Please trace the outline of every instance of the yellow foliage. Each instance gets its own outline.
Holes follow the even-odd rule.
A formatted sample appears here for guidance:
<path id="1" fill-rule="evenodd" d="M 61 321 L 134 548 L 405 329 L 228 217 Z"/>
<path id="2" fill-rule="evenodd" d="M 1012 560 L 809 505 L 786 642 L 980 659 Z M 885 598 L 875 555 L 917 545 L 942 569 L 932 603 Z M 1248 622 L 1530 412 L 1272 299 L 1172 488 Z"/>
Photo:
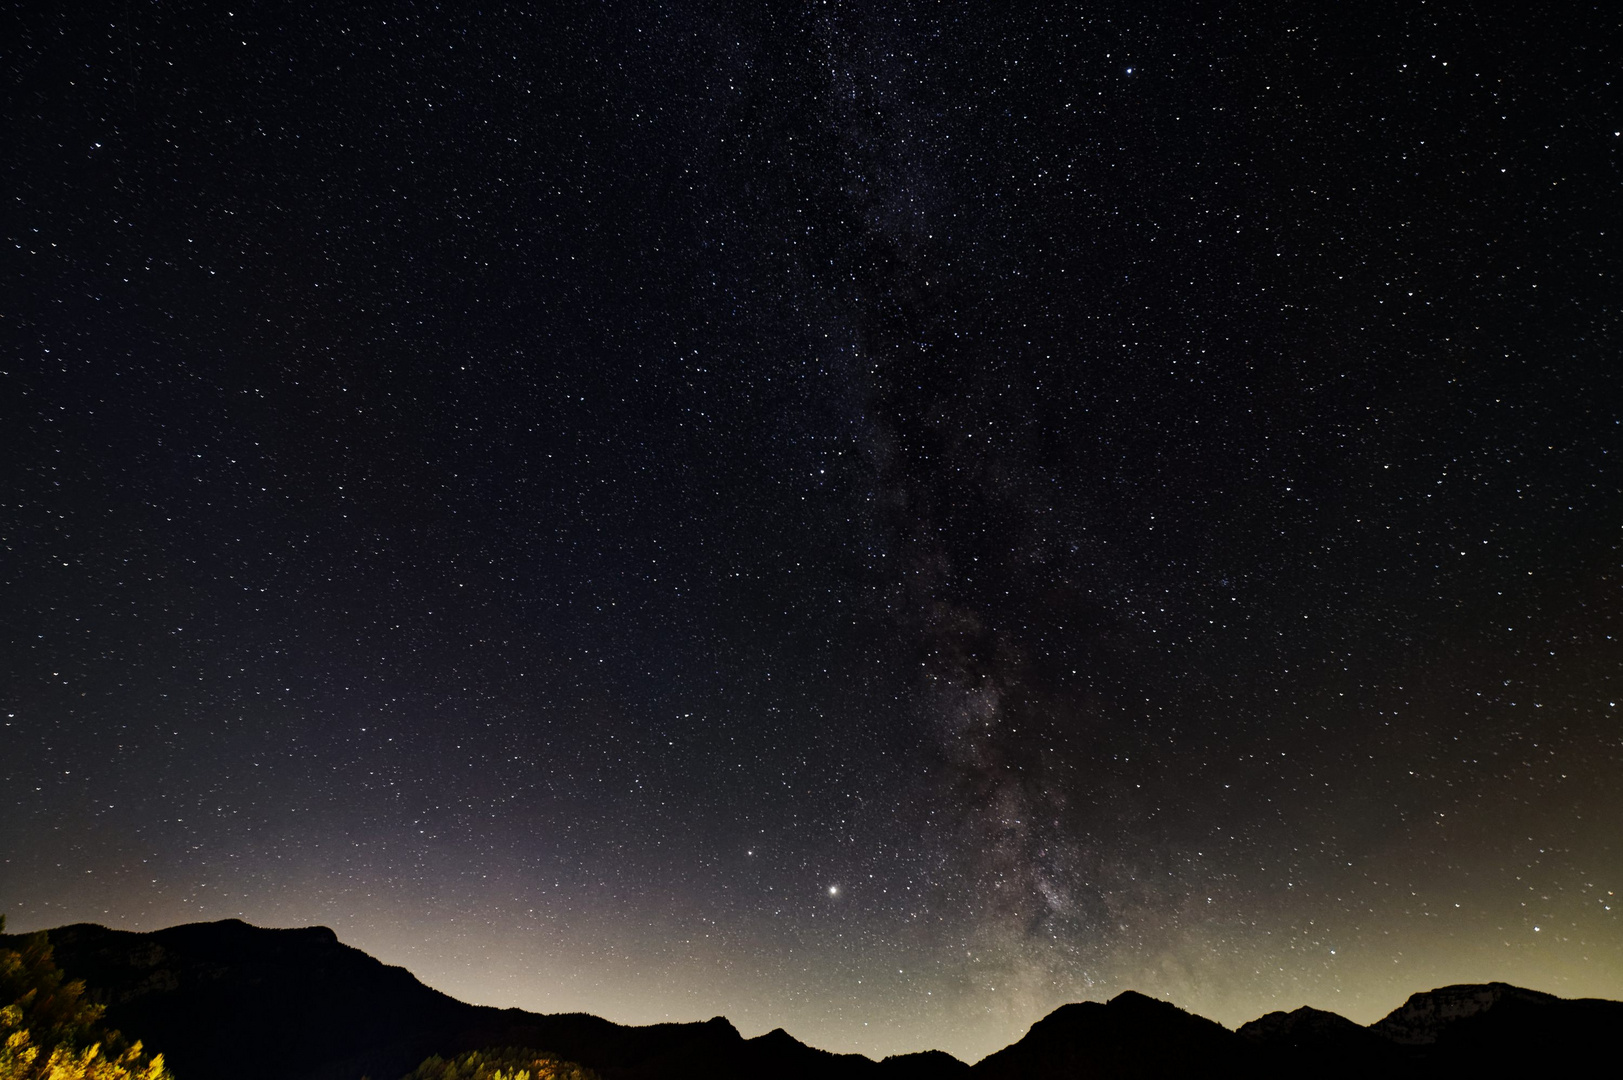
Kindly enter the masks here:
<path id="1" fill-rule="evenodd" d="M 51 950 L 42 933 L 30 938 L 22 952 L 0 948 L 0 1067 L 0 1080 L 173 1080 L 160 1054 L 147 1058 L 139 1041 L 125 1045 L 117 1032 L 101 1030 L 102 1008 L 85 1000 L 83 983 L 65 981 L 62 973 L 54 967 Z"/>
<path id="2" fill-rule="evenodd" d="M 598 1080 L 595 1073 L 577 1064 L 560 1059 L 553 1055 L 529 1049 L 511 1048 L 497 1048 L 467 1053 L 449 1061 L 436 1056 L 425 1061 L 403 1080 Z"/>

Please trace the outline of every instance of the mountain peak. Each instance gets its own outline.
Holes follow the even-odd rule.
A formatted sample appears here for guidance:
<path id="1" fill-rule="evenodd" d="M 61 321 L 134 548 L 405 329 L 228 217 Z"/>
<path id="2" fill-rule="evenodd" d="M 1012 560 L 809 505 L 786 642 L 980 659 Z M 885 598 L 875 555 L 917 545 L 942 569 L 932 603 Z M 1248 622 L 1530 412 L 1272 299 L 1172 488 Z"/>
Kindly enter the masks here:
<path id="1" fill-rule="evenodd" d="M 1383 1037 L 1339 1014 L 1306 1006 L 1290 1011 L 1271 1012 L 1242 1026 L 1238 1031 L 1239 1037 L 1279 1062 L 1318 1063 L 1313 1068 L 1322 1075 L 1351 1076 L 1389 1070 L 1395 1063 L 1396 1048 Z"/>
<path id="2" fill-rule="evenodd" d="M 982 1060 L 974 1069 L 977 1077 L 1013 1080 L 1017 1077 L 1076 1075 L 1170 1075 L 1188 1071 L 1206 1071 L 1214 1060 L 1232 1059 L 1247 1054 L 1247 1045 L 1223 1026 L 1136 991 L 1125 991 L 1106 1003 L 1086 1002 L 1063 1005 L 1033 1026 L 1024 1039 Z"/>
<path id="3" fill-rule="evenodd" d="M 1435 1043 L 1446 1030 L 1460 1021 L 1477 1016 L 1508 1001 L 1526 1005 L 1547 1005 L 1562 1000 L 1553 995 L 1500 982 L 1482 984 L 1455 984 L 1411 995 L 1405 1003 L 1372 1025 L 1371 1029 L 1397 1043 L 1405 1045 L 1427 1045 Z"/>
<path id="4" fill-rule="evenodd" d="M 82 978 L 112 1025 L 164 1052 L 177 1074 L 192 1080 L 335 1080 L 399 1077 L 427 1058 L 498 1046 L 529 1047 L 625 1080 L 852 1078 L 862 1080 L 1049 1080 L 1071 1076 L 1132 1077 L 1192 1074 L 1353 1076 L 1484 1075 L 1541 1071 L 1554 1047 L 1567 1060 L 1602 1059 L 1623 1027 L 1623 1002 L 1567 999 L 1502 983 L 1453 985 L 1413 995 L 1401 1007 L 1368 1029 L 1332 1012 L 1307 1007 L 1267 1014 L 1236 1031 L 1134 990 L 1101 1002 L 1066 1003 L 1035 1023 L 1022 1039 L 972 1066 L 936 1050 L 874 1060 L 809 1047 L 780 1027 L 746 1041 L 728 1019 L 631 1027 L 581 1013 L 545 1015 L 465 1004 L 344 943 L 328 928 L 266 929 L 229 919 L 137 934 L 83 923 L 48 931 L 57 961 L 70 978 Z"/>
<path id="5" fill-rule="evenodd" d="M 1170 1008 L 1176 1009 L 1176 1006 L 1133 990 L 1124 990 L 1106 1003 L 1108 1007 L 1139 1008 L 1151 1007 Z"/>
<path id="6" fill-rule="evenodd" d="M 748 1041 L 755 1043 L 770 1045 L 792 1045 L 797 1047 L 805 1045 L 791 1035 L 783 1027 L 778 1027 Z"/>

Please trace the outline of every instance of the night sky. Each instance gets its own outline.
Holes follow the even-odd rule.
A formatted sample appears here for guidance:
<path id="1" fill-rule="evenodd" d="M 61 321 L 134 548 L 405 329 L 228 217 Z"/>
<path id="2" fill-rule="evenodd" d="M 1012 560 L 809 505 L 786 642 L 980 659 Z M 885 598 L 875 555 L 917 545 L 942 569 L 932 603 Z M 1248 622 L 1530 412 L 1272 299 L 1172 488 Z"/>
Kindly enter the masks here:
<path id="1" fill-rule="evenodd" d="M 0 258 L 0 907 L 16 931 L 86 920 L 134 930 L 232 916 L 267 925 L 317 925 L 465 1000 L 637 1022 L 728 1015 L 747 1036 L 781 1025 L 815 1046 L 880 1054 L 938 1046 L 973 1061 L 1062 1003 L 1137 989 L 1230 1024 L 1307 1003 L 1369 1022 L 1423 988 L 1494 978 L 1570 996 L 1623 996 L 1623 285 L 1623 32 L 1605 4 L 1495 14 L 1494 5 L 918 4 L 332 4 L 20 4 L 0 16 L 4 254 Z"/>

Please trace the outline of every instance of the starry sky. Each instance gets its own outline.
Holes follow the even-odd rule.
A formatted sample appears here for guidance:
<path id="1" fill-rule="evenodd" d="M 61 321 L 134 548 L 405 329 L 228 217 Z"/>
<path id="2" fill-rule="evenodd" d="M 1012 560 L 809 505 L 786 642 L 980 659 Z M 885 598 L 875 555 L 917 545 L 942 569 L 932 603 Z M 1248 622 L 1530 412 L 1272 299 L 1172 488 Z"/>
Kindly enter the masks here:
<path id="1" fill-rule="evenodd" d="M 4 184 L 0 398 L 0 906 L 16 931 L 86 920 L 137 930 L 211 918 L 334 927 L 342 938 L 465 1000 L 642 1022 L 728 1015 L 747 1036 L 781 1025 L 815 1046 L 877 1054 L 938 1047 L 973 1061 L 1062 1003 L 1137 989 L 1230 1024 L 1307 1003 L 1367 1022 L 1433 985 L 1499 979 L 1571 996 L 1623 996 L 1623 674 L 1619 25 L 1599 7 L 1494 14 L 1490 5 L 683 3 L 382 4 L 17 4 L 0 17 Z"/>

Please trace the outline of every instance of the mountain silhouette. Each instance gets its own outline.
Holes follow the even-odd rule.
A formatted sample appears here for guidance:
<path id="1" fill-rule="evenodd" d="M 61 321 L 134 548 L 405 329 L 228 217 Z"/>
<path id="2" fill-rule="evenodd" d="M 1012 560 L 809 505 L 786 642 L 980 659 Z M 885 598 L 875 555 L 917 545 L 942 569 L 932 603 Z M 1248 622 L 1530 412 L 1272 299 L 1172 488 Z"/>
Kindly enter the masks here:
<path id="1" fill-rule="evenodd" d="M 1264 1064 L 1314 1063 L 1317 1076 L 1336 1077 L 1405 1074 L 1409 1062 L 1402 1049 L 1380 1034 L 1336 1013 L 1303 1006 L 1291 1012 L 1271 1012 L 1242 1026 L 1237 1034 L 1260 1050 Z"/>
<path id="2" fill-rule="evenodd" d="M 1418 1061 L 1490 1075 L 1577 1070 L 1579 1066 L 1612 1060 L 1623 1025 L 1623 1003 L 1596 999 L 1567 999 L 1502 983 L 1453 985 L 1413 995 L 1401 1006 L 1369 1028 L 1407 1050 Z"/>
<path id="3" fill-rule="evenodd" d="M 1233 1032 L 1212 1021 L 1130 990 L 1104 1004 L 1084 1003 L 1064 1005 L 1034 1025 L 1022 1040 L 981 1060 L 972 1071 L 976 1080 L 1020 1080 L 1031 1077 L 1158 1077 L 1204 1074 L 1219 1062 L 1231 1068 L 1252 1063 L 1253 1050 Z"/>
<path id="4" fill-rule="evenodd" d="M 1582 1061 L 1601 1061 L 1623 1027 L 1623 1002 L 1565 999 L 1500 983 L 1445 987 L 1416 995 L 1368 1028 L 1336 1014 L 1308 1008 L 1267 1014 L 1235 1031 L 1161 1001 L 1128 991 L 1107 1002 L 1064 1005 L 1036 1023 L 1022 1039 L 971 1066 L 937 1050 L 874 1060 L 812 1048 L 780 1029 L 747 1040 L 722 1016 L 704 1022 L 627 1026 L 584 1014 L 545 1015 L 466 1004 L 426 986 L 409 973 L 344 944 L 327 928 L 266 929 L 231 919 L 136 934 L 83 923 L 48 931 L 58 965 L 107 1007 L 107 1023 L 163 1052 L 179 1080 L 396 1080 L 428 1057 L 494 1047 L 528 1047 L 585 1065 L 609 1080 L 687 1080 L 691 1078 L 857 1078 L 861 1080 L 1057 1080 L 1062 1077 L 1265 1076 L 1474 1076 L 1573 1069 Z"/>

